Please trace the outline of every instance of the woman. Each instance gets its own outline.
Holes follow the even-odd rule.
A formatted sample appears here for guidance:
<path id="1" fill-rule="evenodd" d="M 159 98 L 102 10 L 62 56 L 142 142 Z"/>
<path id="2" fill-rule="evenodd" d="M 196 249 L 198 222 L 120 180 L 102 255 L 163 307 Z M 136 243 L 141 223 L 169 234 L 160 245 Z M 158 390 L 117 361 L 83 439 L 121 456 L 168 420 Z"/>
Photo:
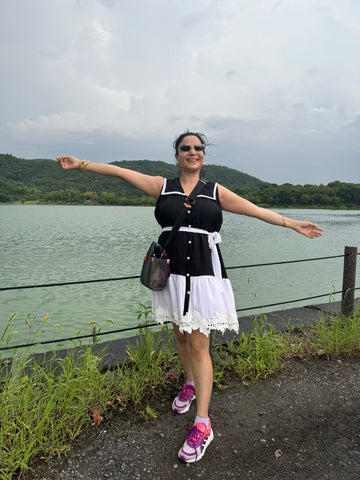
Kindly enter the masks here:
<path id="1" fill-rule="evenodd" d="M 210 330 L 239 330 L 232 289 L 225 270 L 218 245 L 221 240 L 219 233 L 222 221 L 222 210 L 238 214 L 254 217 L 271 224 L 289 228 L 309 238 L 321 237 L 323 231 L 319 226 L 309 222 L 292 220 L 274 212 L 257 206 L 216 183 L 207 183 L 200 192 L 193 207 L 189 209 L 182 227 L 167 247 L 171 268 L 171 274 L 166 288 L 160 292 L 153 292 L 152 301 L 153 314 L 157 322 L 171 321 L 176 335 L 178 354 L 185 372 L 187 382 L 172 404 L 173 411 L 180 414 L 189 411 L 192 400 L 196 398 L 197 413 L 193 427 L 188 432 L 184 443 L 178 454 L 180 459 L 189 463 L 200 460 L 214 436 L 208 413 L 213 381 L 212 363 L 209 352 Z M 200 133 L 188 131 L 178 137 L 174 144 L 176 162 L 180 171 L 180 177 L 173 180 L 165 179 L 159 176 L 150 176 L 112 165 L 91 163 L 71 156 L 56 157 L 62 168 L 86 170 L 100 174 L 118 176 L 157 200 L 155 217 L 163 229 L 158 242 L 164 245 L 184 201 L 198 183 L 204 162 L 206 137 Z"/>

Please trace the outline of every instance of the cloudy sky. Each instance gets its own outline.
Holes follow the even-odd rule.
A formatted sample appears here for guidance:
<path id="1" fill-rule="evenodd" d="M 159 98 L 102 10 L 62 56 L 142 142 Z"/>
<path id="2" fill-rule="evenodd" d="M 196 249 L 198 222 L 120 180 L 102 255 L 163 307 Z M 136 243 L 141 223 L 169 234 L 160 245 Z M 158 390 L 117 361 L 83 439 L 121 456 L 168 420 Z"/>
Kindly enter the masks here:
<path id="1" fill-rule="evenodd" d="M 0 152 L 27 158 L 51 158 L 63 154 L 71 154 L 94 161 L 107 162 L 124 159 L 150 159 L 173 162 L 172 142 L 177 135 L 187 129 L 205 132 L 211 145 L 207 150 L 207 162 L 232 167 L 269 182 L 326 184 L 333 180 L 360 183 L 360 0 L 17 0 L 0 0 L 0 57 L 1 65 Z"/>

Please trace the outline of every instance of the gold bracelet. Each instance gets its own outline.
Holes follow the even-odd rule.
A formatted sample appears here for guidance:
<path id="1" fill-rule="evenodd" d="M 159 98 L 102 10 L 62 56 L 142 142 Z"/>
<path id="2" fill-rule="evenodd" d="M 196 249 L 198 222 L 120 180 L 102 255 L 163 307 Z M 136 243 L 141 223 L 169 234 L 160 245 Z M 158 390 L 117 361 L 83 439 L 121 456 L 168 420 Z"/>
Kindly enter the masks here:
<path id="1" fill-rule="evenodd" d="M 85 170 L 87 166 L 90 162 L 90 161 L 83 160 L 81 163 L 79 169 L 81 173 L 82 171 L 82 174 Z"/>
<path id="2" fill-rule="evenodd" d="M 283 223 L 283 227 L 287 227 L 284 216 L 282 216 Z"/>

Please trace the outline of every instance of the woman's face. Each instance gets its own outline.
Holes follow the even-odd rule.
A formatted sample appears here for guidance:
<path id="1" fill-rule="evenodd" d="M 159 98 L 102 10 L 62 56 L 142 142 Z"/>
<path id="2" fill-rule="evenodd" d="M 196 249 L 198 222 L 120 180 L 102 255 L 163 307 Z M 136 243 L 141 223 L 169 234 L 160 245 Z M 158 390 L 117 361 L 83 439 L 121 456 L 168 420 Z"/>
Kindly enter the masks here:
<path id="1" fill-rule="evenodd" d="M 205 146 L 203 145 L 198 137 L 190 135 L 183 138 L 178 148 L 178 152 L 175 156 L 178 165 L 181 171 L 187 172 L 194 171 L 200 171 L 204 163 L 204 150 Z"/>

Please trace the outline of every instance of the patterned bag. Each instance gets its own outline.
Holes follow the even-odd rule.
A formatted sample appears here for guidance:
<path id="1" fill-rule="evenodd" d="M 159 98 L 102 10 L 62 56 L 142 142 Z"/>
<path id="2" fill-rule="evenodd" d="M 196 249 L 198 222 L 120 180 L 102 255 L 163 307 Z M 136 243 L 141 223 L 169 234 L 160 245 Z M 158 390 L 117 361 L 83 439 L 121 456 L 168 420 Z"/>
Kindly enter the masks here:
<path id="1" fill-rule="evenodd" d="M 153 241 L 146 255 L 145 255 L 140 278 L 142 284 L 152 290 L 156 291 L 160 291 L 165 288 L 170 272 L 169 265 L 170 261 L 167 257 L 166 251 L 157 243 Z"/>

